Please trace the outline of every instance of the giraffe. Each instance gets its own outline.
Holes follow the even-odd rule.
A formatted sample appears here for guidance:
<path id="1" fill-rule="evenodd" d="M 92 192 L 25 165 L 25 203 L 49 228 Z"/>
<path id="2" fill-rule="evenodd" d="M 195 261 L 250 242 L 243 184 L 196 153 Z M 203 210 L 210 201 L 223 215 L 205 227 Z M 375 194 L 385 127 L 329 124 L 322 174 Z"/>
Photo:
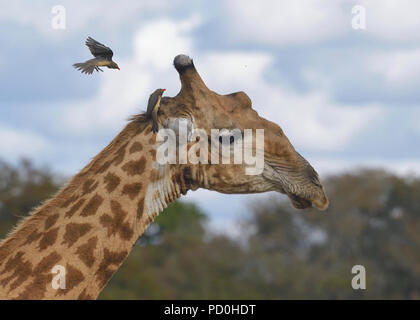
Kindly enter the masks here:
<path id="1" fill-rule="evenodd" d="M 252 106 L 250 98 L 242 91 L 222 96 L 208 89 L 198 73 L 191 58 L 185 55 L 177 55 L 173 62 L 181 81 L 181 91 L 174 97 L 162 97 L 158 120 L 160 128 L 170 128 L 181 119 L 188 121 L 188 129 L 201 128 L 210 134 L 211 128 L 264 129 L 264 171 L 257 175 L 245 175 L 245 164 L 182 164 L 178 163 L 162 165 L 156 162 L 157 139 L 151 128 L 151 121 L 142 114 L 133 116 L 122 131 L 85 167 L 76 175 L 51 199 L 32 211 L 0 245 L 0 299 L 96 299 L 101 291 L 126 258 L 138 239 L 152 221 L 168 204 L 188 191 L 203 188 L 229 194 L 238 193 L 258 193 L 268 191 L 276 191 L 287 195 L 295 207 L 301 209 L 314 206 L 322 211 L 328 207 L 328 198 L 315 170 L 294 148 L 280 127 L 274 123 L 259 116 Z M 52 285 L 54 274 L 52 270 L 57 265 L 65 268 L 65 287 L 56 289 Z"/>

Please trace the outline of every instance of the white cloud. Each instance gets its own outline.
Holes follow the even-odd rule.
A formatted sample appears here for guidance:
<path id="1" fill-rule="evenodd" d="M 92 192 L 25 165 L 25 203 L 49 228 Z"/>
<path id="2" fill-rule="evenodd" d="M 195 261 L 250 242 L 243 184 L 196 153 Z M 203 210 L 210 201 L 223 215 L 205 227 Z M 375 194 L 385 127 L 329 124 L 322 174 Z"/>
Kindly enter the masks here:
<path id="1" fill-rule="evenodd" d="M 326 93 L 322 92 L 317 92 L 300 95 L 288 92 L 282 92 L 280 90 L 272 92 L 272 103 L 267 111 L 267 117 L 271 120 L 281 124 L 286 133 L 295 147 L 313 151 L 339 151 L 343 150 L 369 125 L 373 125 L 374 121 L 381 113 L 381 109 L 376 106 L 354 106 L 342 105 L 332 102 Z"/>
<path id="2" fill-rule="evenodd" d="M 382 158 L 371 158 L 347 159 L 343 158 L 339 159 L 335 159 L 323 157 L 324 158 L 315 158 L 311 159 L 311 163 L 320 175 L 325 177 L 326 175 L 339 174 L 345 172 L 350 172 L 359 169 L 374 169 L 381 168 L 400 176 L 420 176 L 420 160 L 409 159 L 405 160 L 397 159 L 393 160 Z"/>
<path id="3" fill-rule="evenodd" d="M 131 23 L 137 23 L 137 16 L 148 13 L 158 13 L 162 10 L 167 9 L 171 7 L 171 3 L 164 0 L 144 1 L 126 0 L 117 1 L 107 0 L 93 0 L 89 1 L 77 0 L 64 0 L 57 3 L 57 0 L 43 1 L 42 3 L 22 0 L 16 0 L 12 1 L 2 1 L 0 4 L 0 21 L 11 22 L 16 23 L 22 26 L 29 26 L 34 28 L 44 34 L 52 37 L 63 38 L 63 31 L 58 31 L 51 28 L 51 21 L 54 15 L 51 11 L 53 7 L 59 4 L 65 8 L 66 18 L 66 33 L 71 32 L 71 33 L 78 32 L 94 21 L 95 23 L 95 28 L 106 28 L 106 30 L 113 26 Z"/>
<path id="4" fill-rule="evenodd" d="M 420 40 L 420 21 L 419 17 L 420 7 L 420 2 L 416 0 L 363 0 L 352 2 L 341 0 L 319 0 L 287 1 L 267 0 L 246 2 L 238 0 L 224 2 L 226 15 L 232 25 L 233 33 L 240 41 L 252 43 L 259 43 L 277 46 L 299 44 L 313 44 L 347 35 L 351 32 L 367 33 L 373 37 L 393 42 L 414 42 Z M 366 10 L 366 30 L 351 30 L 351 22 L 354 15 L 351 10 L 354 5 L 362 5 Z"/>
<path id="5" fill-rule="evenodd" d="M 263 89 L 266 81 L 263 78 L 263 73 L 265 69 L 269 67 L 274 60 L 274 56 L 266 52 L 222 51 L 224 52 L 210 52 L 196 59 L 195 60 L 198 70 L 209 87 L 220 93 L 230 93 L 233 91 L 245 91 L 262 88 Z"/>
<path id="6" fill-rule="evenodd" d="M 248 94 L 253 102 L 254 107 L 260 115 L 279 124 L 296 148 L 315 151 L 338 151 L 346 148 L 353 138 L 369 125 L 380 115 L 381 111 L 379 107 L 374 105 L 358 106 L 342 105 L 332 102 L 326 91 L 316 91 L 303 94 L 294 93 L 277 84 L 269 83 L 264 77 L 264 73 L 273 61 L 273 56 L 266 53 L 217 52 L 208 54 L 201 58 L 198 68 L 208 86 L 213 90 L 220 93 L 227 93 L 242 90 Z"/>
<path id="7" fill-rule="evenodd" d="M 23 130 L 19 130 L 5 126 L 0 126 L 0 143 L 1 157 L 8 159 L 15 159 L 19 157 L 26 156 L 36 157 L 40 152 L 44 152 L 47 147 L 47 142 L 40 136 L 32 132 L 27 131 Z"/>
<path id="8" fill-rule="evenodd" d="M 367 66 L 372 72 L 382 75 L 389 84 L 398 87 L 406 88 L 415 85 L 417 87 L 420 80 L 420 49 L 401 49 L 392 51 L 377 53 L 372 55 Z"/>
<path id="9" fill-rule="evenodd" d="M 192 53 L 192 42 L 189 33 L 196 27 L 200 25 L 200 18 L 197 16 L 193 16 L 187 20 L 178 22 L 167 19 L 158 20 L 143 27 L 135 36 L 135 42 L 136 62 L 142 65 L 160 69 L 165 69 L 172 64 L 173 58 L 180 53 Z"/>
<path id="10" fill-rule="evenodd" d="M 82 101 L 69 101 L 65 103 L 65 107 L 54 125 L 55 125 L 57 130 L 64 131 L 74 135 L 90 133 L 100 135 L 107 131 L 120 129 L 130 115 L 140 112 L 145 106 L 138 105 L 139 101 L 144 101 L 151 83 L 150 75 L 140 68 L 135 68 L 128 62 L 122 60 L 118 62 L 121 70 L 128 70 L 122 75 L 122 71 L 110 70 L 105 70 L 103 74 L 99 75 L 93 75 L 93 77 L 100 77 L 101 86 L 97 94 L 92 98 Z M 137 74 L 133 73 L 138 70 Z"/>
<path id="11" fill-rule="evenodd" d="M 234 34 L 242 41 L 246 42 L 276 45 L 317 43 L 324 40 L 333 38 L 343 33 L 349 29 L 351 18 L 350 12 L 346 13 L 342 7 L 342 1 L 311 0 L 299 1 L 282 1 L 274 0 L 252 1 L 246 1 L 235 0 L 225 2 L 225 9 L 232 25 Z"/>
<path id="12" fill-rule="evenodd" d="M 362 0 L 353 2 L 342 0 L 323 0 L 281 1 L 273 0 L 249 1 L 234 0 L 225 2 L 226 20 L 230 23 L 234 36 L 242 42 L 267 44 L 277 46 L 300 44 L 304 45 L 318 43 L 358 32 L 361 35 L 365 33 L 375 38 L 392 42 L 409 42 L 414 43 L 420 40 L 420 21 L 419 17 L 420 7 L 420 2 L 416 0 Z M 366 10 L 366 30 L 352 30 L 351 23 L 354 16 L 350 10 L 356 5 L 362 5 Z"/>
<path id="13" fill-rule="evenodd" d="M 419 17 L 420 7 L 420 2 L 416 0 L 361 0 L 357 2 L 366 8 L 366 30 L 358 32 L 366 32 L 374 36 L 385 40 L 394 41 L 403 41 L 414 42 L 420 40 L 420 34 L 418 31 L 420 28 L 420 21 Z"/>

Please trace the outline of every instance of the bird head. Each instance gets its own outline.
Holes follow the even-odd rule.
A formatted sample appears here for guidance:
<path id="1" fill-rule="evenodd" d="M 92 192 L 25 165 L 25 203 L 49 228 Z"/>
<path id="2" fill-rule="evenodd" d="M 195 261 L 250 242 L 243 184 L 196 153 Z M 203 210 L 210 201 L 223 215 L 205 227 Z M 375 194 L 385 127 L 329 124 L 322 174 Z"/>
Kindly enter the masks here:
<path id="1" fill-rule="evenodd" d="M 119 66 L 114 62 L 112 62 L 109 66 L 109 68 L 116 69 L 120 70 Z"/>

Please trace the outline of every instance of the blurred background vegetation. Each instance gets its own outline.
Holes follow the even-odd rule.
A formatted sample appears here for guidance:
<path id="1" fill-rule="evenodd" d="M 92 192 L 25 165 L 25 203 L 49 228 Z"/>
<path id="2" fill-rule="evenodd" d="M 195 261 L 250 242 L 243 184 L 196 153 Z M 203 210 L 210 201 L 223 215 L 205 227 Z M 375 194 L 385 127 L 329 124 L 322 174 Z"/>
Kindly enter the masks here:
<path id="1" fill-rule="evenodd" d="M 381 170 L 360 170 L 323 179 L 331 202 L 330 208 L 324 213 L 314 210 L 298 211 L 292 208 L 284 196 L 274 197 L 269 201 L 254 204 L 248 211 L 246 221 L 238 221 L 243 236 L 234 238 L 221 234 L 211 233 L 206 226 L 207 215 L 194 205 L 179 201 L 172 204 L 160 215 L 139 240 L 129 257 L 101 294 L 100 299 L 420 299 L 420 179 L 415 177 L 399 177 Z M 28 160 L 23 160 L 15 166 L 0 161 L 0 237 L 4 237 L 21 217 L 55 193 L 66 179 L 52 172 L 48 168 L 35 166 Z M 352 290 L 351 285 L 351 267 L 360 264 L 366 267 L 367 290 Z"/>

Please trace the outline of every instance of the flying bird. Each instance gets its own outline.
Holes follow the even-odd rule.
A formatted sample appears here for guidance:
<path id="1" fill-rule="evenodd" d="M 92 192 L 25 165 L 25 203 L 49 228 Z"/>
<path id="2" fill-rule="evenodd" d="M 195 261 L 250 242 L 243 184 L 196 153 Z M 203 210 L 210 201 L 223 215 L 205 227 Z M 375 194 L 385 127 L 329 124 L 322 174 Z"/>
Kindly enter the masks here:
<path id="1" fill-rule="evenodd" d="M 73 64 L 74 67 L 84 73 L 88 74 L 92 74 L 94 70 L 103 72 L 104 71 L 98 67 L 107 67 L 112 69 L 116 69 L 120 70 L 117 64 L 112 60 L 113 52 L 110 48 L 102 44 L 90 37 L 88 37 L 85 43 L 89 49 L 91 53 L 95 58 L 85 61 L 87 62 Z"/>
<path id="2" fill-rule="evenodd" d="M 148 104 L 146 114 L 149 118 L 151 117 L 153 121 L 152 128 L 152 130 L 155 134 L 158 130 L 158 127 L 157 114 L 160 106 L 161 98 L 163 94 L 166 89 L 156 89 L 150 96 L 148 102 Z"/>

